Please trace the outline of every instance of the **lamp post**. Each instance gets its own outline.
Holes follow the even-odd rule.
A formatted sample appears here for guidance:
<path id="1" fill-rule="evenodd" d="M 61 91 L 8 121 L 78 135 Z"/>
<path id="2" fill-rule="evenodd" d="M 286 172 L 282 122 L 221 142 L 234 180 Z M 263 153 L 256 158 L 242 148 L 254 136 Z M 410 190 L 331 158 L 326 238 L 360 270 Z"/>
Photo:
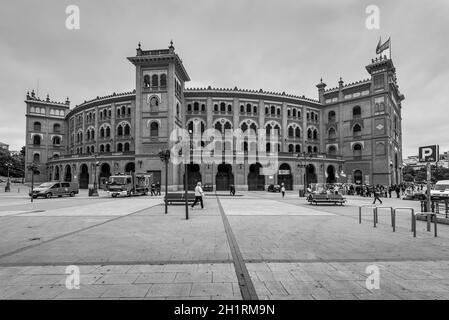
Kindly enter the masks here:
<path id="1" fill-rule="evenodd" d="M 165 214 L 169 213 L 168 212 L 168 165 L 170 158 L 170 150 L 166 150 L 164 151 L 160 151 L 159 154 L 161 161 L 165 163 Z"/>
<path id="2" fill-rule="evenodd" d="M 186 156 L 185 154 L 185 202 L 186 220 L 190 219 L 189 218 L 188 199 L 188 164 L 190 161 L 191 152 L 193 147 L 192 144 L 192 130 L 190 130 L 188 131 L 189 135 L 189 148 L 188 152 L 189 153 L 185 152 Z"/>
<path id="3" fill-rule="evenodd" d="M 38 171 L 38 166 L 37 164 L 33 162 L 27 168 L 31 173 L 31 190 L 30 194 L 31 202 L 33 202 L 33 198 L 34 180 L 34 175 L 36 174 L 40 174 L 39 169 Z"/>
<path id="4" fill-rule="evenodd" d="M 12 165 L 9 161 L 7 164 L 6 162 L 7 172 L 7 180 L 5 188 L 5 192 L 10 192 L 10 168 Z"/>
<path id="5" fill-rule="evenodd" d="M 97 160 L 97 156 L 98 155 L 94 154 L 94 161 L 95 159 L 94 166 L 94 179 L 93 188 L 89 196 L 99 196 L 97 186 L 97 168 L 100 164 L 99 160 L 98 162 Z"/>
<path id="6" fill-rule="evenodd" d="M 302 172 L 305 167 L 305 164 L 306 156 L 304 152 L 302 153 L 297 154 L 297 158 L 299 162 L 298 167 L 299 169 L 300 167 L 300 175 L 301 179 L 300 183 L 302 183 L 303 187 L 303 193 L 301 193 L 301 188 L 299 191 L 299 197 L 304 197 L 306 188 L 304 176 Z"/>

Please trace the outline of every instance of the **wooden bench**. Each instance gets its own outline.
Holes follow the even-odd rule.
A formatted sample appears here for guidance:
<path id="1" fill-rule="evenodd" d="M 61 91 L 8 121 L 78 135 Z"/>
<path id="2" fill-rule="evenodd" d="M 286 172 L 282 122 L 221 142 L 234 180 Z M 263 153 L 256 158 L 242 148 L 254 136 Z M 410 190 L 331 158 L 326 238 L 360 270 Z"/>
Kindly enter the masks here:
<path id="1" fill-rule="evenodd" d="M 343 195 L 338 195 L 314 194 L 316 195 L 312 195 L 311 199 L 308 201 L 312 204 L 319 205 L 317 204 L 330 203 L 336 205 L 338 204 L 343 205 L 346 201 L 347 200 L 341 196 Z"/>
<path id="2" fill-rule="evenodd" d="M 166 201 L 168 205 L 173 204 L 185 203 L 185 194 L 183 193 L 168 193 L 164 199 L 164 201 Z M 195 197 L 194 193 L 188 193 L 187 198 L 188 203 L 193 203 L 195 199 Z"/>

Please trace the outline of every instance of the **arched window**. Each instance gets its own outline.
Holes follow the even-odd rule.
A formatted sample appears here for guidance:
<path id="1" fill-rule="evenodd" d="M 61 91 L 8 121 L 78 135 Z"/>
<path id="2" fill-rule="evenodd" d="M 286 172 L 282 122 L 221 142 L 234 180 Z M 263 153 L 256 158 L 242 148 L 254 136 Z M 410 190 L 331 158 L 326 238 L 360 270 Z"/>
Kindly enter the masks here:
<path id="1" fill-rule="evenodd" d="M 257 131 L 257 125 L 254 123 L 253 122 L 250 126 L 250 129 L 254 131 L 255 134 Z"/>
<path id="2" fill-rule="evenodd" d="M 105 148 L 106 153 L 107 152 L 110 152 L 111 148 L 110 149 L 110 144 L 107 144 Z"/>
<path id="3" fill-rule="evenodd" d="M 153 137 L 158 137 L 159 135 L 159 126 L 158 122 L 152 122 L 150 126 L 150 136 Z"/>
<path id="4" fill-rule="evenodd" d="M 281 114 L 281 110 L 279 107 L 277 110 L 277 116 L 280 116 Z"/>
<path id="5" fill-rule="evenodd" d="M 220 133 L 224 133 L 222 131 L 222 127 L 221 123 L 217 122 L 214 127 L 215 129 L 216 130 L 220 132 Z"/>
<path id="6" fill-rule="evenodd" d="M 360 106 L 355 106 L 353 109 L 353 118 L 360 118 L 361 116 L 361 110 Z"/>
<path id="7" fill-rule="evenodd" d="M 33 156 L 33 162 L 38 163 L 40 163 L 40 155 L 37 153 L 36 152 Z"/>
<path id="8" fill-rule="evenodd" d="M 88 129 L 86 133 L 87 140 L 90 140 L 90 132 Z"/>
<path id="9" fill-rule="evenodd" d="M 361 134 L 361 130 L 362 132 L 361 126 L 359 124 L 355 124 L 357 125 L 354 125 L 353 130 L 353 135 L 356 136 L 360 136 Z"/>
<path id="10" fill-rule="evenodd" d="M 271 106 L 271 115 L 275 115 L 276 113 L 276 108 L 273 106 Z"/>
<path id="11" fill-rule="evenodd" d="M 328 132 L 328 138 L 331 139 L 335 139 L 336 137 L 336 130 L 334 128 L 330 128 Z"/>
<path id="12" fill-rule="evenodd" d="M 201 107 L 201 111 L 204 112 L 206 111 L 206 107 L 205 104 L 202 104 Z"/>
<path id="13" fill-rule="evenodd" d="M 126 107 L 124 106 L 122 106 L 121 109 L 122 116 L 125 116 L 126 114 Z"/>
<path id="14" fill-rule="evenodd" d="M 130 134 L 130 127 L 127 123 L 124 128 L 124 134 L 125 136 L 129 136 Z"/>
<path id="15" fill-rule="evenodd" d="M 121 115 L 121 109 L 119 108 L 117 108 L 117 117 L 120 117 Z"/>
<path id="16" fill-rule="evenodd" d="M 241 105 L 240 108 L 240 113 L 244 113 L 245 112 L 245 108 L 244 105 Z"/>
<path id="17" fill-rule="evenodd" d="M 187 111 L 190 112 L 192 111 L 192 106 L 193 105 L 189 104 L 187 106 Z"/>
<path id="18" fill-rule="evenodd" d="M 355 144 L 353 147 L 353 153 L 354 157 L 361 157 L 362 155 L 362 145 L 360 144 Z"/>
<path id="19" fill-rule="evenodd" d="M 219 108 L 218 109 L 218 104 L 214 104 L 214 112 L 218 112 Z"/>
<path id="20" fill-rule="evenodd" d="M 41 123 L 39 122 L 34 122 L 33 127 L 33 131 L 38 132 L 42 131 L 41 130 Z"/>
<path id="21" fill-rule="evenodd" d="M 270 124 L 269 123 L 266 127 L 266 134 L 269 135 L 270 135 L 272 128 Z"/>
<path id="22" fill-rule="evenodd" d="M 300 153 L 301 151 L 301 145 L 296 145 L 295 148 L 295 152 Z"/>
<path id="23" fill-rule="evenodd" d="M 117 135 L 119 136 L 123 136 L 123 128 L 120 124 L 117 129 Z"/>
<path id="24" fill-rule="evenodd" d="M 295 109 L 293 109 L 292 113 L 294 118 L 295 117 L 297 116 L 297 110 Z"/>
<path id="25" fill-rule="evenodd" d="M 289 127 L 288 130 L 288 136 L 292 138 L 293 136 L 294 138 L 294 131 L 293 127 Z"/>
<path id="26" fill-rule="evenodd" d="M 288 152 L 293 153 L 294 151 L 294 145 L 292 144 L 291 143 L 288 147 Z"/>
<path id="27" fill-rule="evenodd" d="M 61 141 L 60 137 L 53 137 L 53 145 L 60 145 Z"/>
<path id="28" fill-rule="evenodd" d="M 269 113 L 269 108 L 267 107 L 265 107 L 265 115 L 268 115 Z"/>
<path id="29" fill-rule="evenodd" d="M 160 78 L 160 85 L 163 89 L 164 88 L 168 85 L 167 84 L 166 74 L 162 74 Z"/>
<path id="30" fill-rule="evenodd" d="M 241 129 L 244 133 L 245 132 L 248 130 L 248 125 L 245 123 L 243 123 L 241 127 Z"/>
<path id="31" fill-rule="evenodd" d="M 100 152 L 104 152 L 105 150 L 105 149 L 104 145 L 100 145 Z"/>
<path id="32" fill-rule="evenodd" d="M 315 153 L 318 153 L 318 148 L 316 145 L 313 149 L 314 154 Z"/>
<path id="33" fill-rule="evenodd" d="M 195 102 L 193 108 L 194 111 L 199 111 L 199 103 L 197 102 Z"/>
<path id="34" fill-rule="evenodd" d="M 328 122 L 335 122 L 336 118 L 336 113 L 334 111 L 330 111 L 328 114 Z"/>
<path id="35" fill-rule="evenodd" d="M 100 138 L 104 138 L 105 136 L 105 131 L 103 127 L 100 129 Z"/>
<path id="36" fill-rule="evenodd" d="M 150 100 L 150 108 L 153 108 L 158 106 L 159 105 L 159 101 L 156 97 L 152 97 Z"/>
<path id="37" fill-rule="evenodd" d="M 110 137 L 111 133 L 110 131 L 110 127 L 107 127 L 106 130 L 106 137 Z"/>
<path id="38" fill-rule="evenodd" d="M 53 128 L 53 132 L 56 133 L 60 133 L 61 131 L 61 125 L 59 124 L 54 124 Z"/>
<path id="39" fill-rule="evenodd" d="M 295 136 L 296 138 L 300 138 L 301 134 L 301 131 L 299 127 L 298 126 L 295 130 Z"/>
<path id="40" fill-rule="evenodd" d="M 291 111 L 289 108 L 287 111 L 287 116 L 290 117 L 291 117 Z"/>
<path id="41" fill-rule="evenodd" d="M 313 132 L 313 139 L 316 140 L 318 139 L 318 132 L 319 131 L 315 130 Z"/>
<path id="42" fill-rule="evenodd" d="M 313 150 L 312 146 L 309 146 L 307 147 L 308 153 L 312 153 L 313 151 Z"/>
<path id="43" fill-rule="evenodd" d="M 34 135 L 33 138 L 33 145 L 37 146 L 41 145 L 41 136 L 39 135 Z"/>
<path id="44" fill-rule="evenodd" d="M 247 104 L 246 108 L 246 112 L 249 113 L 251 113 L 251 108 L 252 110 L 251 105 L 252 104 Z"/>
<path id="45" fill-rule="evenodd" d="M 152 86 L 153 88 L 157 88 L 159 86 L 158 75 L 154 74 L 152 77 Z"/>
<path id="46" fill-rule="evenodd" d="M 337 151 L 336 147 L 334 146 L 330 146 L 328 149 L 328 154 L 331 155 L 336 155 Z"/>
<path id="47" fill-rule="evenodd" d="M 272 144 L 268 143 L 266 145 L 266 152 L 271 152 L 271 145 Z"/>
<path id="48" fill-rule="evenodd" d="M 220 112 L 226 112 L 226 105 L 223 101 L 220 105 Z"/>
<path id="49" fill-rule="evenodd" d="M 124 146 L 124 151 L 126 152 L 130 151 L 130 144 L 129 143 L 125 143 Z"/>
<path id="50" fill-rule="evenodd" d="M 232 111 L 232 106 L 230 103 L 228 106 L 228 112 L 231 113 Z"/>
<path id="51" fill-rule="evenodd" d="M 150 87 L 150 79 L 149 75 L 145 75 L 144 78 L 144 86 L 146 87 Z"/>
<path id="52" fill-rule="evenodd" d="M 127 109 L 127 114 L 130 115 L 131 115 L 131 109 L 129 106 Z"/>
<path id="53" fill-rule="evenodd" d="M 122 143 L 119 143 L 117 146 L 117 152 L 123 152 L 123 147 Z"/>
<path id="54" fill-rule="evenodd" d="M 312 139 L 313 138 L 313 134 L 312 129 L 309 128 L 307 132 L 307 137 L 308 139 Z"/>

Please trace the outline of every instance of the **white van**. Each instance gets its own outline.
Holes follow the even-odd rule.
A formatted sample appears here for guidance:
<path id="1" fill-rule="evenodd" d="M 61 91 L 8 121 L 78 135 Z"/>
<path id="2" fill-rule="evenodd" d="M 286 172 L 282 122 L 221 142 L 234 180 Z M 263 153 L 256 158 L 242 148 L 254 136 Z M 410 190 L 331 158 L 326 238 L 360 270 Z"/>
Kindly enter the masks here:
<path id="1" fill-rule="evenodd" d="M 441 180 L 436 183 L 435 186 L 431 192 L 431 197 L 449 197 L 449 180 Z"/>

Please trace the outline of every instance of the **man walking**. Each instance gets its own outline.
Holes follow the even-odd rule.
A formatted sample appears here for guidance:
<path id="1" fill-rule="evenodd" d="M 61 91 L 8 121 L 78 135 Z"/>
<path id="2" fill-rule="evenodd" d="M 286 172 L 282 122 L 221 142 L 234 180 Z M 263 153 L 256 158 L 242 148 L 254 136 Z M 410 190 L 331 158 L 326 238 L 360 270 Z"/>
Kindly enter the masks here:
<path id="1" fill-rule="evenodd" d="M 201 182 L 198 182 L 196 187 L 195 188 L 195 200 L 193 204 L 192 203 L 192 208 L 194 208 L 194 207 L 198 202 L 199 201 L 201 205 L 201 208 L 204 209 L 203 201 L 203 197 L 204 193 L 202 188 L 201 186 Z"/>
<path id="2" fill-rule="evenodd" d="M 282 183 L 281 188 L 282 198 L 286 197 L 285 196 L 286 189 L 284 183 Z"/>
<path id="3" fill-rule="evenodd" d="M 382 200 L 380 199 L 378 190 L 379 189 L 375 188 L 373 190 L 374 197 L 374 201 L 373 204 L 376 204 L 376 201 L 379 200 L 380 204 L 382 204 Z"/>

